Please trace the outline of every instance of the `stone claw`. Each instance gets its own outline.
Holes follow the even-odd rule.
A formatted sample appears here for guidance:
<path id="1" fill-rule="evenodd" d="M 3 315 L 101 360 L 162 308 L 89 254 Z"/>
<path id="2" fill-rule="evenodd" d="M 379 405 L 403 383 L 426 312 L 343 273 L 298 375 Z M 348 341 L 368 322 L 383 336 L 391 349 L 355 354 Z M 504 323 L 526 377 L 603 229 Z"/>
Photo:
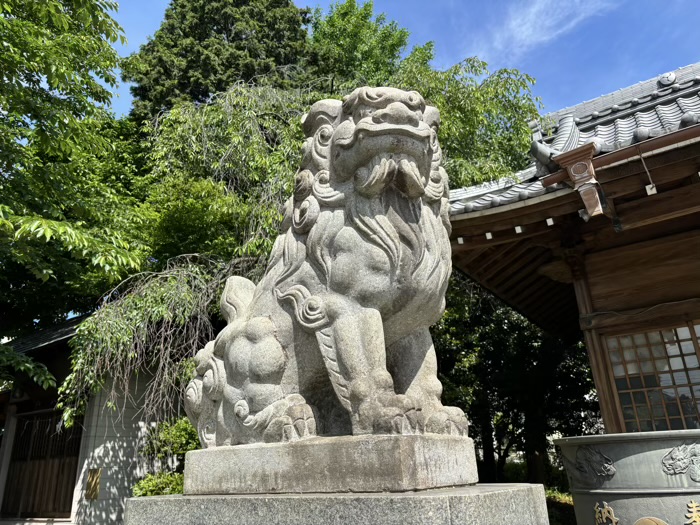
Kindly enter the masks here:
<path id="1" fill-rule="evenodd" d="M 313 408 L 305 402 L 302 396 L 296 394 L 288 396 L 285 401 L 289 404 L 281 414 L 270 421 L 263 434 L 263 438 L 265 442 L 290 442 L 310 437 L 315 437 L 317 432 L 316 425 L 316 419 Z"/>
<path id="2" fill-rule="evenodd" d="M 317 432 L 316 427 L 316 419 L 313 411 L 310 405 L 305 403 L 298 405 L 293 405 L 287 410 L 287 414 L 291 419 L 293 427 L 299 439 L 307 437 L 315 436 Z"/>
<path id="3" fill-rule="evenodd" d="M 468 436 L 468 422 L 462 410 L 456 407 L 444 407 L 430 415 L 425 424 L 425 432 L 445 435 Z"/>
<path id="4" fill-rule="evenodd" d="M 410 435 L 419 433 L 421 425 L 421 412 L 413 400 L 404 395 L 398 395 L 391 393 L 385 393 L 366 401 L 360 409 L 365 419 L 371 421 L 371 432 L 375 434 L 391 434 Z"/>

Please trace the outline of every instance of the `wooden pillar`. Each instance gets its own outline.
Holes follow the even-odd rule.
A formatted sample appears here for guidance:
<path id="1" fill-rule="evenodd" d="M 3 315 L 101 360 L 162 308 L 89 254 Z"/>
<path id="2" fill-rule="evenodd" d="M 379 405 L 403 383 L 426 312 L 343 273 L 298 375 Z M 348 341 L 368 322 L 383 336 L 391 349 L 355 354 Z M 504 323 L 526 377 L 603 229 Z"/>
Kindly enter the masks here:
<path id="1" fill-rule="evenodd" d="M 8 472 L 11 459 L 17 423 L 16 412 L 16 405 L 13 404 L 8 406 L 4 431 L 4 434 L 0 448 L 0 508 L 2 508 Z"/>
<path id="2" fill-rule="evenodd" d="M 583 329 L 585 343 L 587 350 L 602 416 L 605 427 L 606 433 L 618 433 L 625 432 L 625 428 L 617 397 L 616 390 L 612 376 L 611 369 L 606 351 L 601 342 L 600 334 L 594 329 Z M 571 252 L 567 254 L 566 261 L 570 265 L 577 303 L 580 316 L 593 313 L 593 306 L 585 270 L 585 260 L 583 254 Z"/>

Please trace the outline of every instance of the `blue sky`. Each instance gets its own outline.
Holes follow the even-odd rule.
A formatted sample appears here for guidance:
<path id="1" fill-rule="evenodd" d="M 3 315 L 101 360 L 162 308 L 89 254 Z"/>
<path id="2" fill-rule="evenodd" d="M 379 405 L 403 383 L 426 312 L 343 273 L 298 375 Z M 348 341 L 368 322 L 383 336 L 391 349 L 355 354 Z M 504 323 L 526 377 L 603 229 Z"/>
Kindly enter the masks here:
<path id="1" fill-rule="evenodd" d="M 410 47 L 433 40 L 436 47 L 435 67 L 445 68 L 473 54 L 487 61 L 492 70 L 503 67 L 516 68 L 534 77 L 537 83 L 532 91 L 542 99 L 545 112 L 553 111 L 585 101 L 692 63 L 700 61 L 700 0 L 384 0 L 375 0 L 375 13 L 382 13 L 410 31 Z M 125 30 L 129 45 L 118 48 L 124 56 L 138 49 L 159 26 L 169 0 L 121 0 L 116 18 Z M 112 107 L 118 115 L 129 111 L 131 100 L 127 85 L 120 85 Z M 296 0 L 296 4 L 327 9 L 331 0 Z"/>

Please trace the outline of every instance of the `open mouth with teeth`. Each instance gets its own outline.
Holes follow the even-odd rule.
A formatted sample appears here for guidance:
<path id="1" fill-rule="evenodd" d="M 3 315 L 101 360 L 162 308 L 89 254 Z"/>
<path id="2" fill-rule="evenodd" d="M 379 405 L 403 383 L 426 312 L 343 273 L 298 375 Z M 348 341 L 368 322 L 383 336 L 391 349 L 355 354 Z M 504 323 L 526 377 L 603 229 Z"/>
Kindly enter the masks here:
<path id="1" fill-rule="evenodd" d="M 377 195 L 387 187 L 392 185 L 408 198 L 417 198 L 424 194 L 425 190 L 424 185 L 425 181 L 417 162 L 413 156 L 403 153 L 382 153 L 373 157 L 367 165 L 358 169 L 355 175 L 356 185 L 359 192 L 366 195 Z"/>

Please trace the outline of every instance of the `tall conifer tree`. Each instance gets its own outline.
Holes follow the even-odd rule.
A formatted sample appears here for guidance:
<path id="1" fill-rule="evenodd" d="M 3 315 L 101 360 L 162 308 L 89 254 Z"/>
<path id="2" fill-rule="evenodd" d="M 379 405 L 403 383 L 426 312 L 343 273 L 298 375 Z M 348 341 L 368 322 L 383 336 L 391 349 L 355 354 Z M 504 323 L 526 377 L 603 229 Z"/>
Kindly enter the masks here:
<path id="1" fill-rule="evenodd" d="M 305 25 L 309 17 L 308 10 L 296 8 L 291 0 L 173 0 L 166 11 L 163 23 L 152 39 L 126 60 L 123 66 L 123 80 L 133 82 L 134 114 L 137 118 L 149 118 L 170 107 L 178 100 L 206 101 L 212 94 L 227 90 L 239 80 L 248 81 L 264 75 L 266 81 L 282 84 L 287 73 L 295 68 L 304 54 L 306 43 Z"/>

